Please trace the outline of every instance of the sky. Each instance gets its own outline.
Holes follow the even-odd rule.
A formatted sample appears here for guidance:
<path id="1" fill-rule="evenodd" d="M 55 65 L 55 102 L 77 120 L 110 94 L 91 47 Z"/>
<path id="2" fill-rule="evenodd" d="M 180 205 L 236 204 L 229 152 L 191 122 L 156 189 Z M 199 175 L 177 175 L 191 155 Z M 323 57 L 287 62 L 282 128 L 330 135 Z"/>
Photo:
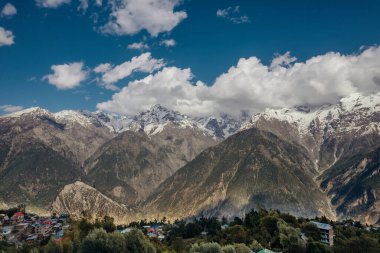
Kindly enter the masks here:
<path id="1" fill-rule="evenodd" d="M 302 105 L 317 106 L 326 103 L 334 103 L 343 97 L 355 93 L 376 93 L 380 91 L 380 1 L 366 0 L 359 1 L 339 0 L 301 1 L 197 0 L 0 0 L 0 114 L 8 113 L 37 105 L 54 112 L 66 109 L 102 110 L 122 114 L 133 114 L 159 103 L 170 108 L 193 116 L 216 115 L 222 113 L 237 115 L 243 111 L 255 112 L 270 108 L 278 108 Z"/>

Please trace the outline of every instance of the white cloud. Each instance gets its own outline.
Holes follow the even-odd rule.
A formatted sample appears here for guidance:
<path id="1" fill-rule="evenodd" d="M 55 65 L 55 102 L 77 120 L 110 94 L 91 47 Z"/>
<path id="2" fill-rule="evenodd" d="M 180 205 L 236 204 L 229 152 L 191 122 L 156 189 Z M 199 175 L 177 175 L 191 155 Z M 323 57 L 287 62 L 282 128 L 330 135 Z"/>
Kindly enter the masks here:
<path id="1" fill-rule="evenodd" d="M 107 84 L 111 84 L 116 82 L 129 76 L 134 72 L 152 73 L 152 72 L 161 68 L 165 65 L 163 59 L 158 59 L 152 58 L 151 54 L 149 52 L 141 54 L 140 56 L 133 57 L 130 61 L 127 61 L 119 65 L 115 66 L 115 67 L 104 72 L 102 76 L 102 82 Z"/>
<path id="2" fill-rule="evenodd" d="M 225 9 L 218 9 L 215 16 L 229 20 L 233 23 L 236 24 L 249 23 L 250 21 L 249 17 L 246 15 L 241 15 L 240 12 L 240 8 L 239 6 L 235 6 L 233 7 L 231 6 Z"/>
<path id="3" fill-rule="evenodd" d="M 190 69 L 181 69 L 173 67 L 166 68 L 141 80 L 132 81 L 118 93 L 114 94 L 111 100 L 98 104 L 98 109 L 119 113 L 133 114 L 158 103 L 183 113 L 195 116 L 200 116 L 223 113 L 229 113 L 233 115 L 239 115 L 242 110 L 253 112 L 261 111 L 267 108 L 276 108 L 291 107 L 299 105 L 306 105 L 315 106 L 327 103 L 336 103 L 341 98 L 357 92 L 366 94 L 380 91 L 380 47 L 371 47 L 355 55 L 343 55 L 332 52 L 311 58 L 304 62 L 294 62 L 295 58 L 288 53 L 276 57 L 269 66 L 262 64 L 258 58 L 254 57 L 239 60 L 236 66 L 231 67 L 227 72 L 219 76 L 212 86 L 206 86 L 201 82 L 193 83 Z"/>
<path id="4" fill-rule="evenodd" d="M 86 80 L 88 76 L 88 72 L 84 68 L 84 62 L 74 62 L 66 64 L 58 65 L 52 65 L 51 68 L 54 74 L 50 74 L 43 77 L 44 80 L 48 80 L 49 83 L 55 86 L 59 89 L 71 89 L 79 86 L 82 81 Z"/>
<path id="5" fill-rule="evenodd" d="M 112 64 L 106 63 L 102 64 L 100 64 L 96 67 L 94 68 L 94 72 L 97 73 L 104 73 L 110 70 L 112 66 L 110 65 Z"/>
<path id="6" fill-rule="evenodd" d="M 174 67 L 169 67 L 162 70 L 153 75 L 150 75 L 143 79 L 129 82 L 128 86 L 124 87 L 119 93 L 114 94 L 111 100 L 97 105 L 97 109 L 125 114 L 133 114 L 149 108 L 153 105 L 159 103 L 174 109 L 181 110 L 185 109 L 190 105 L 199 108 L 203 108 L 202 103 L 197 97 L 197 89 L 203 89 L 203 84 L 198 82 L 198 86 L 194 86 L 191 82 L 192 76 L 190 69 L 181 69 Z"/>
<path id="7" fill-rule="evenodd" d="M 145 50 L 149 49 L 149 47 L 146 43 L 142 42 L 136 42 L 128 45 L 128 49 L 141 50 Z"/>
<path id="8" fill-rule="evenodd" d="M 102 0 L 96 0 L 95 3 L 97 6 L 102 6 Z"/>
<path id="9" fill-rule="evenodd" d="M 162 40 L 160 43 L 160 45 L 164 45 L 166 47 L 172 47 L 176 45 L 176 41 L 173 39 L 165 39 L 167 40 Z"/>
<path id="10" fill-rule="evenodd" d="M 37 4 L 39 7 L 48 8 L 56 8 L 64 4 L 68 4 L 72 1 L 70 0 L 35 0 Z"/>
<path id="11" fill-rule="evenodd" d="M 7 3 L 3 8 L 1 12 L 1 16 L 12 16 L 16 14 L 17 14 L 17 10 L 14 5 L 10 4 L 12 3 Z"/>
<path id="12" fill-rule="evenodd" d="M 16 112 L 21 110 L 25 108 L 23 106 L 7 105 L 2 105 L 1 107 L 0 105 L 0 110 L 4 111 L 2 112 L 11 113 Z"/>
<path id="13" fill-rule="evenodd" d="M 282 55 L 276 55 L 276 56 L 272 61 L 270 67 L 272 69 L 276 68 L 277 67 L 286 67 L 291 66 L 289 65 L 297 60 L 297 58 L 291 56 L 289 51 Z"/>
<path id="14" fill-rule="evenodd" d="M 146 30 L 151 36 L 156 37 L 159 33 L 172 31 L 171 30 L 175 27 L 184 19 L 188 16 L 185 11 L 177 11 L 173 10 L 182 2 L 179 0 L 121 0 L 115 2 L 113 8 L 110 18 L 107 24 L 101 28 L 101 32 L 119 35 L 135 34 L 142 30 Z"/>
<path id="15" fill-rule="evenodd" d="M 0 47 L 3 46 L 8 46 L 14 44 L 14 37 L 15 37 L 12 32 L 13 31 L 6 30 L 2 27 L 0 27 Z"/>
<path id="16" fill-rule="evenodd" d="M 78 6 L 78 10 L 83 10 L 83 12 L 86 12 L 87 8 L 88 10 L 89 5 L 88 0 L 78 0 L 80 1 L 80 5 Z"/>

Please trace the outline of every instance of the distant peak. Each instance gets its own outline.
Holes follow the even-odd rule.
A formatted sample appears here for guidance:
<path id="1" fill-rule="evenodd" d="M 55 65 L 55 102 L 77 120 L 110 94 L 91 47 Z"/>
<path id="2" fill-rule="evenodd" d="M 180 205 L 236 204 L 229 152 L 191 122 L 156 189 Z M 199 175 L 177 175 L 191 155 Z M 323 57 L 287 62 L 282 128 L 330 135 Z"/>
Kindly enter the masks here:
<path id="1" fill-rule="evenodd" d="M 24 109 L 16 112 L 5 115 L 2 117 L 19 117 L 23 115 L 30 115 L 28 114 L 37 115 L 42 115 L 49 114 L 51 113 L 47 110 L 40 107 L 32 107 L 30 108 Z"/>
<path id="2" fill-rule="evenodd" d="M 156 104 L 152 106 L 149 110 L 150 111 L 173 111 L 167 108 L 168 107 L 163 106 L 160 104 Z"/>

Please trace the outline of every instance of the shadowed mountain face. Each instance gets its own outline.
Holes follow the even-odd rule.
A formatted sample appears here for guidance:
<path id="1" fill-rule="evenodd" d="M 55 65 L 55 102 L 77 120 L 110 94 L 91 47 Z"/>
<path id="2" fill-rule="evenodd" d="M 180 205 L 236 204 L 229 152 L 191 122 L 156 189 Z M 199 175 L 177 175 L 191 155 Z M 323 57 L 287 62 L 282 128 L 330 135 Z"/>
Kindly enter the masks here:
<path id="1" fill-rule="evenodd" d="M 313 179 L 317 174 L 313 163 L 309 158 L 307 151 L 300 146 L 289 143 L 268 132 L 253 129 L 249 129 L 232 136 L 217 146 L 207 149 L 163 183 L 159 188 L 142 206 L 149 217 L 153 218 L 165 216 L 173 219 L 186 217 L 201 214 L 229 216 L 239 214 L 251 208 L 263 206 L 305 216 L 312 216 L 322 214 L 332 215 L 327 199 L 319 189 Z"/>
<path id="2" fill-rule="evenodd" d="M 204 149 L 217 143 L 211 136 L 204 135 L 202 132 L 197 132 L 193 129 L 181 128 L 177 128 L 174 126 L 167 126 L 163 131 L 150 137 L 143 132 L 139 132 L 127 131 L 122 133 L 102 146 L 87 162 L 85 169 L 88 174 L 90 182 L 99 190 L 113 199 L 125 204 L 133 204 L 137 201 L 145 199 L 162 182 L 181 167 L 191 160 Z"/>
<path id="3" fill-rule="evenodd" d="M 23 114 L 16 114 L 9 117 L 0 117 L 0 201 L 7 203 L 26 203 L 37 207 L 48 208 L 51 202 L 66 184 L 71 183 L 84 175 L 81 168 L 83 161 L 94 152 L 99 146 L 112 137 L 111 133 L 107 129 L 99 128 L 92 126 L 85 128 L 78 124 L 67 124 L 58 122 L 52 114 L 45 110 L 37 108 L 33 109 Z"/>
<path id="4" fill-rule="evenodd" d="M 44 208 L 48 208 L 51 202 L 65 185 L 83 177 L 84 174 L 79 170 L 77 165 L 50 148 L 39 143 L 31 143 L 29 146 L 23 146 L 22 150 L 17 153 L 17 157 L 13 157 L 7 161 L 7 166 L 0 172 L 0 200 L 10 204 L 15 203 L 24 203 L 31 206 Z"/>
<path id="5" fill-rule="evenodd" d="M 355 94 L 341 100 L 338 104 L 308 111 L 293 109 L 271 110 L 253 116 L 250 123 L 245 124 L 245 128 L 254 127 L 272 132 L 279 136 L 304 147 L 315 163 L 319 176 L 316 180 L 331 200 L 332 207 L 336 210 L 338 217 L 350 217 L 372 223 L 376 222 L 379 218 L 379 197 L 380 185 L 376 183 L 378 165 L 376 155 L 380 146 L 380 94 L 365 96 Z"/>
<path id="6" fill-rule="evenodd" d="M 380 148 L 378 148 L 373 151 L 365 154 L 359 154 L 345 158 L 342 158 L 320 176 L 321 186 L 328 194 L 331 197 L 333 205 L 337 207 L 338 214 L 344 217 L 349 217 L 358 218 L 363 222 L 369 224 L 378 223 L 380 215 L 380 201 L 378 197 L 380 193 Z"/>

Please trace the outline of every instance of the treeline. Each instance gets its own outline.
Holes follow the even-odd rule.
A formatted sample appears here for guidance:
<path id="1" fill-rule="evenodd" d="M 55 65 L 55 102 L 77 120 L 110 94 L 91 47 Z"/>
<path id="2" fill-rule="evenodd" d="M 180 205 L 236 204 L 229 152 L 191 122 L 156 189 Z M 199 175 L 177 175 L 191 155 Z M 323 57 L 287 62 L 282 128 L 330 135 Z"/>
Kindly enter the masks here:
<path id="1" fill-rule="evenodd" d="M 188 221 L 178 220 L 173 223 L 167 222 L 165 218 L 160 221 L 153 221 L 149 222 L 145 220 L 131 223 L 125 226 L 116 226 L 112 218 L 108 217 L 92 222 L 84 219 L 71 222 L 71 229 L 65 233 L 64 238 L 60 241 L 49 241 L 46 245 L 26 246 L 20 249 L 8 248 L 0 245 L 0 252 L 47 253 L 85 253 L 89 252 L 96 253 L 110 253 L 114 252 L 129 253 L 159 253 L 163 252 L 182 253 L 242 253 L 257 252 L 265 248 L 276 252 L 293 253 L 354 253 L 359 252 L 380 253 L 380 231 L 366 227 L 357 222 L 349 221 L 335 223 L 323 217 L 313 219 L 321 222 L 328 223 L 334 227 L 335 243 L 333 248 L 319 242 L 320 238 L 319 230 L 309 219 L 299 218 L 277 211 L 262 210 L 252 210 L 242 218 L 237 217 L 232 220 L 203 217 Z M 146 237 L 144 227 L 148 225 L 162 226 L 165 239 L 161 241 Z M 126 234 L 121 234 L 116 231 L 126 227 L 134 227 L 132 231 Z"/>

